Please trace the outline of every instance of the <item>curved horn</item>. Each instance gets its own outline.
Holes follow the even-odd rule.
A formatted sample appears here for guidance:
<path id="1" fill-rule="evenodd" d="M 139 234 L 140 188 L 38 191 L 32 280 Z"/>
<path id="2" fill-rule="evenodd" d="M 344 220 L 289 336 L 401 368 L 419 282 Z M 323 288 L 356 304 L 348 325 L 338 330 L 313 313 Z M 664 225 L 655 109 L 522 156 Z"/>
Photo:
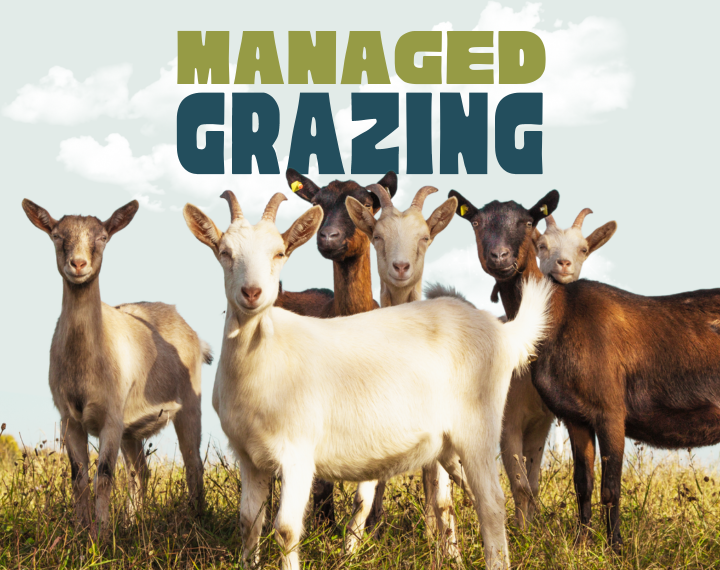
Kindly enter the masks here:
<path id="1" fill-rule="evenodd" d="M 592 214 L 594 212 L 589 208 L 584 208 L 578 215 L 575 221 L 574 222 L 572 227 L 579 229 L 581 230 L 584 219 L 588 214 Z"/>
<path id="2" fill-rule="evenodd" d="M 548 227 L 552 226 L 557 227 L 557 225 L 552 215 L 549 215 L 544 218 L 547 225 L 547 227 Z"/>
<path id="3" fill-rule="evenodd" d="M 274 194 L 267 205 L 262 216 L 262 219 L 270 221 L 274 223 L 276 218 L 278 208 L 281 202 L 287 200 L 284 194 L 277 192 L 279 193 Z"/>
<path id="4" fill-rule="evenodd" d="M 438 189 L 432 186 L 424 186 L 417 192 L 411 204 L 411 207 L 415 207 L 421 210 L 428 195 L 434 193 L 438 191 Z"/>
<path id="5" fill-rule="evenodd" d="M 243 214 L 239 204 L 235 195 L 231 190 L 227 190 L 222 193 L 220 197 L 224 199 L 228 202 L 230 208 L 231 218 L 231 223 L 239 219 L 243 218 Z"/>
<path id="6" fill-rule="evenodd" d="M 365 187 L 373 193 L 378 196 L 379 200 L 380 200 L 381 208 L 386 209 L 392 208 L 394 207 L 392 203 L 391 198 L 388 191 L 382 186 L 378 184 L 373 184 Z"/>

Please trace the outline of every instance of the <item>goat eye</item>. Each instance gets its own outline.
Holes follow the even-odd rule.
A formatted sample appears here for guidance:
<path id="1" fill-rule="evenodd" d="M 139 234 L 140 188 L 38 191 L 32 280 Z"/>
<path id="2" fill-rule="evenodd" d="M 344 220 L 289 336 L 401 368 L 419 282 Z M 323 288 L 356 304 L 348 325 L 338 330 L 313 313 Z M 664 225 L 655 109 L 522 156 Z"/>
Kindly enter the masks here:
<path id="1" fill-rule="evenodd" d="M 106 242 L 107 240 L 107 236 L 103 235 L 98 238 L 101 241 Z"/>
<path id="2" fill-rule="evenodd" d="M 371 210 L 373 206 L 371 202 L 370 204 L 366 204 L 365 206 L 366 208 Z"/>
<path id="3" fill-rule="evenodd" d="M 530 221 L 528 221 L 526 225 L 528 226 L 526 227 L 532 227 L 532 222 Z"/>
<path id="4" fill-rule="evenodd" d="M 582 253 L 587 254 L 588 250 L 587 248 L 583 248 L 582 251 Z"/>
<path id="5" fill-rule="evenodd" d="M 280 259 L 285 257 L 285 253 L 281 251 L 282 252 L 278 252 L 275 256 L 275 258 Z"/>
<path id="6" fill-rule="evenodd" d="M 472 224 L 475 228 L 476 227 L 479 225 L 478 222 L 479 221 L 473 221 Z"/>

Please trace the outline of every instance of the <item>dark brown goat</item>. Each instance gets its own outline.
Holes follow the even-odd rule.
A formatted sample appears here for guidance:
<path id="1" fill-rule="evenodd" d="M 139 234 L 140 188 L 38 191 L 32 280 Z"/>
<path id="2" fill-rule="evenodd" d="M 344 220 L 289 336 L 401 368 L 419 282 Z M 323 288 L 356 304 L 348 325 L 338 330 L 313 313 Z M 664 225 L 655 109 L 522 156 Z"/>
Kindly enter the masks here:
<path id="1" fill-rule="evenodd" d="M 347 316 L 369 311 L 379 307 L 372 297 L 371 274 L 370 241 L 365 233 L 356 228 L 349 215 L 345 203 L 346 197 L 351 196 L 367 207 L 374 215 L 380 210 L 380 201 L 376 195 L 353 181 L 334 181 L 322 188 L 305 176 L 292 169 L 287 169 L 286 176 L 288 183 L 295 194 L 314 205 L 320 205 L 323 211 L 323 222 L 317 234 L 317 245 L 322 256 L 333 261 L 334 293 L 326 289 L 312 289 L 301 292 L 281 291 L 275 305 L 302 315 L 324 318 Z M 313 487 L 314 507 L 317 514 L 331 524 L 335 524 L 332 483 L 317 479 Z M 368 520 L 368 527 L 372 528 L 378 521 L 382 505 L 383 485 L 379 484 L 372 512 Z M 377 183 L 387 189 L 392 197 L 397 191 L 397 176 L 391 170 Z"/>
<path id="2" fill-rule="evenodd" d="M 583 279 L 566 285 L 555 285 L 551 306 L 552 326 L 532 367 L 533 382 L 547 406 L 568 425 L 575 462 L 574 476 L 582 534 L 590 521 L 596 434 L 602 458 L 601 500 L 605 510 L 608 536 L 616 551 L 622 546 L 619 524 L 619 506 L 625 436 L 662 448 L 680 448 L 712 445 L 720 442 L 720 289 L 704 290 L 659 297 L 638 296 L 605 284 Z M 554 190 L 528 210 L 514 202 L 491 202 L 479 210 L 455 191 L 450 192 L 459 202 L 457 213 L 472 224 L 483 269 L 496 280 L 507 315 L 513 319 L 520 302 L 520 282 L 528 277 L 543 278 L 536 262 L 532 236 L 536 223 L 556 209 L 560 195 Z"/>

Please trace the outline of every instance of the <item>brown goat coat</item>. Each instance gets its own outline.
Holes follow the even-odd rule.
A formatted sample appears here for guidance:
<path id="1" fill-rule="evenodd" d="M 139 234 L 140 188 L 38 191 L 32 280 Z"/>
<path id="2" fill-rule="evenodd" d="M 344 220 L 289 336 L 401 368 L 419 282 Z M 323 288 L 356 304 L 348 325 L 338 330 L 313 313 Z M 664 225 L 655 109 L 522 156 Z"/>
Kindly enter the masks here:
<path id="1" fill-rule="evenodd" d="M 601 283 L 581 279 L 574 283 L 555 286 L 551 304 L 551 328 L 531 368 L 534 385 L 549 408 L 568 425 L 575 461 L 575 480 L 582 526 L 589 523 L 593 480 L 594 438 L 597 433 L 603 467 L 601 501 L 605 507 L 608 536 L 617 549 L 622 543 L 619 526 L 619 508 L 624 442 L 626 436 L 660 447 L 679 448 L 712 445 L 720 442 L 720 337 L 716 324 L 720 316 L 720 289 L 697 291 L 662 297 L 639 296 Z M 528 230 L 516 253 L 516 270 L 511 277 L 497 281 L 503 304 L 510 319 L 516 314 L 521 298 L 519 286 L 522 279 L 543 278 L 532 252 L 532 232 Z M 476 233 L 480 258 L 484 269 L 490 274 L 484 252 L 487 245 L 503 234 L 486 236 L 480 228 Z M 525 217 L 532 213 L 510 202 Z"/>

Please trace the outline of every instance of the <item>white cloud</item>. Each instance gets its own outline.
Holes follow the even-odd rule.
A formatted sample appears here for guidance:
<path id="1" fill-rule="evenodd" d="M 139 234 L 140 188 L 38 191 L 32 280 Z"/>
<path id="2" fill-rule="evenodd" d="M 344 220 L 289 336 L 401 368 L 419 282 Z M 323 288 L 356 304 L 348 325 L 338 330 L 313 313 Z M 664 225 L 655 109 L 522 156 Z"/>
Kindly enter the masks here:
<path id="1" fill-rule="evenodd" d="M 156 195 L 179 194 L 183 202 L 189 197 L 207 202 L 209 207 L 216 207 L 220 202 L 219 195 L 226 189 L 234 190 L 247 216 L 252 216 L 261 214 L 271 196 L 277 192 L 283 192 L 288 198 L 291 194 L 284 175 L 288 160 L 287 156 L 279 161 L 280 175 L 260 175 L 253 161 L 253 175 L 232 175 L 230 160 L 225 161 L 225 174 L 209 175 L 198 175 L 187 172 L 179 162 L 176 145 L 162 144 L 154 146 L 148 155 L 133 156 L 129 141 L 120 134 L 114 133 L 107 137 L 104 145 L 89 136 L 76 137 L 62 141 L 57 159 L 70 171 L 78 174 L 89 180 L 120 186 L 132 194 L 146 207 L 155 211 L 164 211 L 164 205 Z M 308 208 L 308 204 L 301 199 L 290 199 L 279 211 L 279 219 L 297 216 Z M 310 176 L 317 176 L 317 166 L 311 163 Z M 171 204 L 170 209 L 178 208 L 178 204 Z"/>
<path id="2" fill-rule="evenodd" d="M 132 65 L 128 64 L 102 68 L 81 82 L 76 79 L 72 71 L 58 66 L 54 67 L 35 85 L 29 84 L 19 89 L 17 98 L 3 109 L 3 115 L 16 121 L 32 123 L 43 122 L 54 124 L 73 125 L 96 119 L 102 116 L 118 119 L 144 119 L 153 123 L 143 127 L 143 134 L 154 134 L 154 124 L 174 125 L 179 104 L 189 94 L 206 91 L 231 93 L 249 90 L 247 85 L 217 85 L 177 84 L 177 57 L 160 69 L 160 78 L 130 97 L 128 84 L 132 71 Z M 230 97 L 226 97 L 226 118 L 230 107 Z M 235 65 L 230 65 L 230 77 L 234 76 Z"/>
<path id="3" fill-rule="evenodd" d="M 35 85 L 29 84 L 19 89 L 17 98 L 3 109 L 3 115 L 17 121 L 30 123 L 45 122 L 54 124 L 71 125 L 93 120 L 101 116 L 121 118 L 127 115 L 128 93 L 128 80 L 132 72 L 131 65 L 125 64 L 101 69 L 81 83 L 75 78 L 72 71 L 59 66 L 52 67 L 47 74 Z"/>

